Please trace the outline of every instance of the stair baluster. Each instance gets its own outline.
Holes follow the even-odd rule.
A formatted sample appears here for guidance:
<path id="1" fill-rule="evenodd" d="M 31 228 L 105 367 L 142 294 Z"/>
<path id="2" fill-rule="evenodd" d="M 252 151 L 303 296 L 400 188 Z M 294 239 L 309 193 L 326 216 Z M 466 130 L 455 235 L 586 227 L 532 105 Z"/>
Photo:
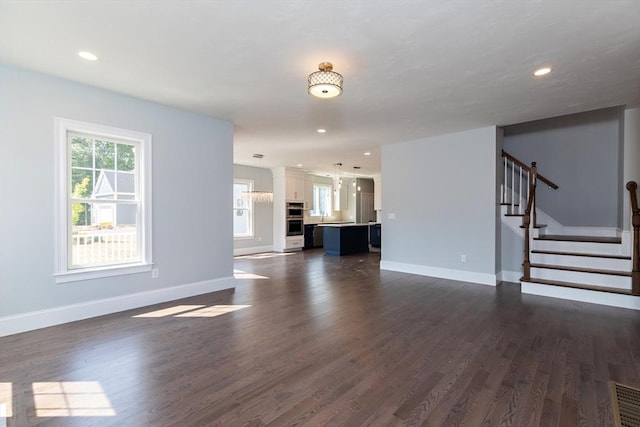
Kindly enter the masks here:
<path id="1" fill-rule="evenodd" d="M 523 169 L 522 166 L 519 166 L 519 183 L 518 198 L 518 202 L 519 206 L 518 209 L 518 213 L 522 214 L 523 212 L 522 190 Z"/>
<path id="2" fill-rule="evenodd" d="M 515 213 L 515 164 L 512 163 L 511 166 L 511 213 Z"/>
<path id="3" fill-rule="evenodd" d="M 505 204 L 507 200 L 507 178 L 508 164 L 508 160 L 506 156 L 504 158 L 504 177 L 502 189 L 502 199 L 500 203 Z"/>

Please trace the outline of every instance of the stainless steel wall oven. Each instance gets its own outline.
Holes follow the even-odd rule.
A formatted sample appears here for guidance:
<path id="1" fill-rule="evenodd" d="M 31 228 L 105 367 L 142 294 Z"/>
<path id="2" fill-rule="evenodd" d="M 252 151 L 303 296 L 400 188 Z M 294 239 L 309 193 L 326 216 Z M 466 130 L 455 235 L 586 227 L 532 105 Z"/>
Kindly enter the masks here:
<path id="1" fill-rule="evenodd" d="M 298 219 L 296 218 L 302 219 L 303 217 L 303 212 L 304 204 L 301 202 L 287 202 L 286 205 L 286 215 L 287 219 L 291 218 Z"/>
<path id="2" fill-rule="evenodd" d="M 287 236 L 295 236 L 304 234 L 303 223 L 303 212 L 304 204 L 301 202 L 286 202 L 286 226 Z"/>

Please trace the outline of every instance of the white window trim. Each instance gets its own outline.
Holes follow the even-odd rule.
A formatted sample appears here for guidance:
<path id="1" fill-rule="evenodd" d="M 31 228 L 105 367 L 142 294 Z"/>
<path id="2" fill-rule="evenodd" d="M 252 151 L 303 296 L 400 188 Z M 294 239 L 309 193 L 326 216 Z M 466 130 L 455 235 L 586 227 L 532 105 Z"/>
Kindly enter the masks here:
<path id="1" fill-rule="evenodd" d="M 255 215 L 255 204 L 251 200 L 249 209 L 250 217 L 250 233 L 245 234 L 241 235 L 234 235 L 234 240 L 247 240 L 255 238 L 255 221 L 254 223 Z M 249 188 L 249 191 L 253 191 L 254 185 L 254 180 L 249 179 L 233 178 L 233 184 L 248 184 Z M 239 208 L 233 207 L 234 213 Z"/>
<path id="2" fill-rule="evenodd" d="M 55 117 L 56 160 L 55 171 L 56 176 L 55 185 L 55 202 L 56 270 L 54 275 L 56 283 L 63 283 L 152 271 L 152 215 L 151 211 L 152 203 L 152 138 L 151 134 L 63 118 Z M 70 163 L 71 155 L 67 140 L 67 132 L 77 132 L 121 140 L 123 139 L 139 142 L 140 146 L 140 165 L 139 184 L 141 204 L 140 214 L 141 236 L 141 262 L 133 263 L 74 269 L 70 270 L 68 266 L 69 248 L 69 215 L 68 190 L 70 179 Z"/>

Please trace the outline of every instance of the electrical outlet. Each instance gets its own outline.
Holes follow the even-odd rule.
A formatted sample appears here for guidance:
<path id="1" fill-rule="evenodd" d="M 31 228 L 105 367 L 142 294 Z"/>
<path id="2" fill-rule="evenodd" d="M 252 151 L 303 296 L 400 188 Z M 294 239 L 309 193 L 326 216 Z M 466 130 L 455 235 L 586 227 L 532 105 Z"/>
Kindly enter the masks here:
<path id="1" fill-rule="evenodd" d="M 157 268 L 153 268 L 155 269 L 152 269 L 151 273 L 151 277 L 154 278 L 158 278 L 159 276 L 159 269 Z"/>
<path id="2" fill-rule="evenodd" d="M 466 263 L 467 262 L 467 258 L 466 254 L 461 254 L 460 259 L 460 260 L 462 263 Z"/>

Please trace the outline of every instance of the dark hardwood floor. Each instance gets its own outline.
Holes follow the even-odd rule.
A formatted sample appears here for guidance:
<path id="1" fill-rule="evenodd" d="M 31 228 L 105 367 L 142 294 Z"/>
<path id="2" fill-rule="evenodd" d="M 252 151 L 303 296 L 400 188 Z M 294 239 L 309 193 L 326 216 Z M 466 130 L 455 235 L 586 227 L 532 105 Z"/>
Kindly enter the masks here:
<path id="1" fill-rule="evenodd" d="M 520 294 L 519 285 L 504 283 L 497 288 L 379 270 L 379 253 L 337 257 L 324 256 L 320 249 L 291 254 L 237 258 L 236 268 L 246 273 L 235 291 L 223 291 L 12 336 L 0 338 L 0 393 L 12 393 L 7 426 L 325 426 L 420 426 L 613 426 L 608 384 L 612 380 L 640 388 L 640 316 L 639 312 Z"/>

